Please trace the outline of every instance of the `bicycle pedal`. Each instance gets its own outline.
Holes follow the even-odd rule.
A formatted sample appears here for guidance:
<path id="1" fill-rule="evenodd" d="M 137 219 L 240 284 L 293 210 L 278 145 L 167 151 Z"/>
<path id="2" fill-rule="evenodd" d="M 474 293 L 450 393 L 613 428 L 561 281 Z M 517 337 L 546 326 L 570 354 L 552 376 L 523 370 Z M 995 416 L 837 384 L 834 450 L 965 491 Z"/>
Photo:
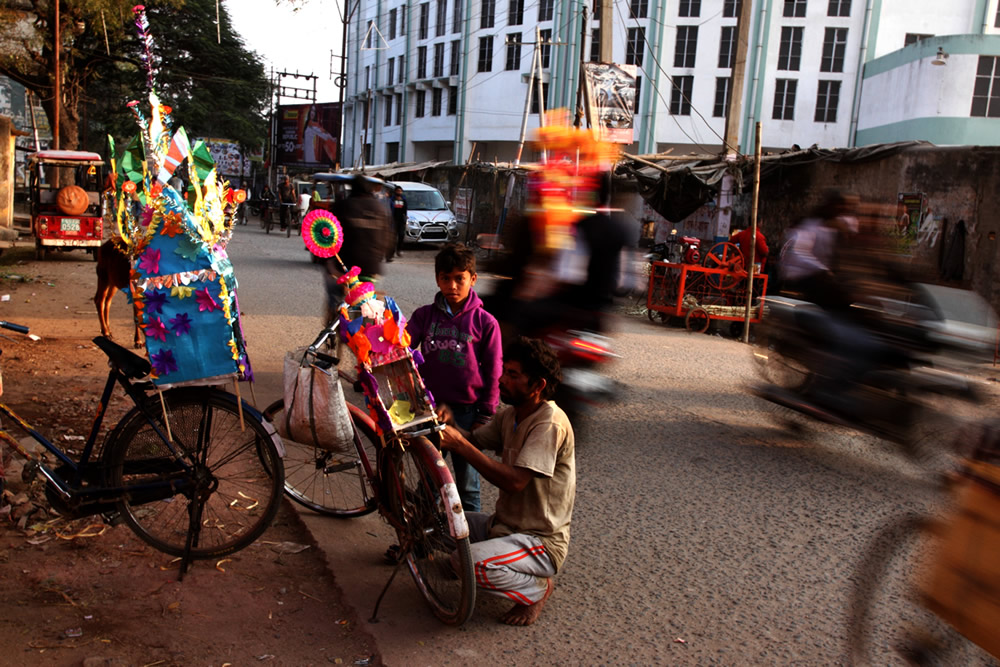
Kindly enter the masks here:
<path id="1" fill-rule="evenodd" d="M 119 525 L 123 523 L 123 519 L 119 511 L 109 511 L 101 514 L 103 521 L 108 525 L 113 527 Z"/>

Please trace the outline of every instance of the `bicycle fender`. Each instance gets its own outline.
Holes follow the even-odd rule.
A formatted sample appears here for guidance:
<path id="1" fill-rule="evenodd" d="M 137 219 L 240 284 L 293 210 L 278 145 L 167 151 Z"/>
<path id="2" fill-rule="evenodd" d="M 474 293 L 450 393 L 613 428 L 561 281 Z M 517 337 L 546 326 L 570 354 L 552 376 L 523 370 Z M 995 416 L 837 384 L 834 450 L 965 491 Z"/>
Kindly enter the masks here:
<path id="1" fill-rule="evenodd" d="M 439 450 L 424 437 L 410 441 L 409 446 L 426 462 L 428 469 L 438 472 L 435 482 L 439 489 L 444 505 L 448 510 L 447 514 L 451 536 L 456 539 L 464 539 L 469 537 L 469 528 L 455 482 Z"/>

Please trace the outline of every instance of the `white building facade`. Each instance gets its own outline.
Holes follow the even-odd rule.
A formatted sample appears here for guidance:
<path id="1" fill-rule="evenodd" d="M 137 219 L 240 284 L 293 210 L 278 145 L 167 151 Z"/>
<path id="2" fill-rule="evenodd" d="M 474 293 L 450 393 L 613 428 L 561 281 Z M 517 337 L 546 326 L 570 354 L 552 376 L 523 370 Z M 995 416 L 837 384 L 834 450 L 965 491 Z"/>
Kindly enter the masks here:
<path id="1" fill-rule="evenodd" d="M 752 152 L 755 122 L 760 121 L 765 148 L 800 146 L 842 147 L 919 138 L 941 144 L 1000 145 L 1000 11 L 997 0 L 959 0 L 945 4 L 928 0 L 754 0 L 751 5 L 739 124 L 740 151 Z M 576 107 L 581 60 L 598 60 L 599 8 L 590 2 L 563 0 L 359 0 L 348 27 L 348 61 L 344 116 L 344 166 L 427 160 L 512 160 L 517 156 L 534 53 L 539 48 L 545 109 Z M 722 146 L 738 29 L 740 0 L 618 0 L 612 7 L 612 60 L 638 67 L 634 138 L 629 153 L 718 153 Z M 526 122 L 529 131 L 539 125 L 537 94 Z"/>

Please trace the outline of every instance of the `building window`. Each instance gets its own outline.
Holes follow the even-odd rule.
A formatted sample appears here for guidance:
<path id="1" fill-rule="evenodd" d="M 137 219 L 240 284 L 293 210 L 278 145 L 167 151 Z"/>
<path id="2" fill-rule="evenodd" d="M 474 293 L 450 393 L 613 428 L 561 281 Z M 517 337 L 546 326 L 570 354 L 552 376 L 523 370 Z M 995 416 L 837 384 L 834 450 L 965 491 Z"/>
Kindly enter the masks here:
<path id="1" fill-rule="evenodd" d="M 550 29 L 540 30 L 540 38 L 541 42 L 540 49 L 541 68 L 545 69 L 550 67 L 551 57 L 551 46 L 552 30 Z"/>
<path id="2" fill-rule="evenodd" d="M 393 97 L 388 95 L 384 97 L 385 104 L 384 121 L 384 126 L 389 127 L 392 123 Z"/>
<path id="3" fill-rule="evenodd" d="M 391 164 L 399 161 L 399 142 L 387 142 L 385 147 L 386 155 L 386 164 Z"/>
<path id="4" fill-rule="evenodd" d="M 532 83 L 533 89 L 529 114 L 540 114 L 540 109 L 538 101 L 538 81 L 536 77 Z M 548 110 L 548 95 L 549 83 L 542 83 L 542 104 L 541 108 Z"/>
<path id="5" fill-rule="evenodd" d="M 399 34 L 402 38 L 406 33 L 406 25 L 407 9 L 404 4 L 399 10 Z"/>
<path id="6" fill-rule="evenodd" d="M 904 40 L 904 47 L 915 43 L 921 40 L 930 38 L 935 35 L 927 34 L 906 33 Z"/>
<path id="7" fill-rule="evenodd" d="M 505 70 L 518 70 L 520 67 L 521 53 L 521 33 L 511 33 L 506 36 L 506 53 Z"/>
<path id="8" fill-rule="evenodd" d="M 778 120 L 794 120 L 794 110 L 795 96 L 797 85 L 797 80 L 785 79 L 777 79 L 776 82 L 774 102 L 772 118 Z"/>
<path id="9" fill-rule="evenodd" d="M 833 17 L 849 17 L 851 9 L 851 0 L 829 0 L 828 11 L 828 16 Z"/>
<path id="10" fill-rule="evenodd" d="M 524 4 L 524 0 L 510 0 L 509 8 L 508 23 L 511 26 L 523 24 Z"/>
<path id="11" fill-rule="evenodd" d="M 636 76 L 635 81 L 635 89 L 633 105 L 633 113 L 635 114 L 639 113 L 639 109 L 641 93 L 641 87 L 642 79 L 640 76 Z"/>
<path id="12" fill-rule="evenodd" d="M 458 97 L 458 90 L 457 86 L 450 86 L 448 90 L 448 103 L 447 114 L 452 116 L 457 115 Z"/>
<path id="13" fill-rule="evenodd" d="M 364 78 L 365 82 L 365 89 L 370 89 L 371 87 L 370 70 L 370 66 L 365 66 L 365 74 Z"/>
<path id="14" fill-rule="evenodd" d="M 591 37 L 590 62 L 600 62 L 600 28 L 593 28 L 591 31 Z"/>
<path id="15" fill-rule="evenodd" d="M 464 4 L 464 0 L 454 0 L 453 15 L 453 24 L 452 33 L 460 33 L 462 29 Z"/>
<path id="16" fill-rule="evenodd" d="M 720 45 L 718 63 L 718 67 L 727 69 L 732 68 L 735 54 L 736 32 L 736 28 L 732 26 L 721 28 Z"/>
<path id="17" fill-rule="evenodd" d="M 364 144 L 364 164 L 371 164 L 373 160 L 372 161 L 373 152 L 373 148 L 371 143 Z"/>
<path id="18" fill-rule="evenodd" d="M 648 0 L 630 0 L 629 9 L 630 14 L 629 18 L 634 19 L 638 19 L 647 18 L 648 14 Z"/>
<path id="19" fill-rule="evenodd" d="M 538 20 L 539 22 L 552 20 L 554 15 L 554 0 L 539 0 L 539 5 Z"/>
<path id="20" fill-rule="evenodd" d="M 386 77 L 387 84 L 391 85 L 394 80 L 394 73 L 395 59 L 389 58 L 387 61 L 387 79 Z"/>
<path id="21" fill-rule="evenodd" d="M 676 30 L 676 37 L 674 67 L 681 67 L 690 68 L 695 66 L 695 60 L 698 32 L 698 26 L 678 26 Z"/>
<path id="22" fill-rule="evenodd" d="M 678 17 L 698 17 L 700 14 L 700 0 L 680 0 Z"/>
<path id="23" fill-rule="evenodd" d="M 426 90 L 417 90 L 415 97 L 415 112 L 414 114 L 416 118 L 421 118 L 425 116 L 426 98 Z"/>
<path id="24" fill-rule="evenodd" d="M 363 121 L 364 125 L 369 126 L 370 124 L 370 118 L 369 114 L 370 108 L 370 104 L 368 99 L 365 99 L 363 102 L 362 110 L 364 117 Z"/>
<path id="25" fill-rule="evenodd" d="M 443 88 L 434 88 L 432 91 L 431 114 L 433 116 L 442 116 L 442 104 Z"/>
<path id="26" fill-rule="evenodd" d="M 434 45 L 434 58 L 433 77 L 440 77 L 444 76 L 445 52 L 445 42 L 441 42 Z"/>
<path id="27" fill-rule="evenodd" d="M 780 70 L 799 71 L 802 46 L 803 27 L 782 27 L 781 37 L 777 67 Z"/>
<path id="28" fill-rule="evenodd" d="M 626 54 L 626 64 L 633 64 L 641 67 L 643 62 L 645 42 L 644 33 L 644 29 L 640 27 L 636 27 L 627 29 Z M 599 57 L 599 35 L 596 41 Z"/>
<path id="29" fill-rule="evenodd" d="M 492 67 L 493 35 L 479 38 L 478 72 L 488 72 L 492 71 Z"/>
<path id="30" fill-rule="evenodd" d="M 1000 57 L 992 56 L 979 56 L 972 102 L 971 117 L 1000 117 L 1000 66 Z"/>
<path id="31" fill-rule="evenodd" d="M 403 99 L 401 94 L 395 94 L 395 123 L 397 126 L 401 124 L 402 118 Z"/>
<path id="32" fill-rule="evenodd" d="M 729 103 L 731 84 L 731 77 L 717 77 L 716 81 L 715 100 L 713 112 L 713 116 L 724 118 L 726 114 Z"/>
<path id="33" fill-rule="evenodd" d="M 419 46 L 417 55 L 418 57 L 416 79 L 422 79 L 427 78 L 427 46 Z"/>
<path id="34" fill-rule="evenodd" d="M 404 56 L 398 56 L 398 83 L 404 83 L 405 75 L 405 63 Z"/>
<path id="35" fill-rule="evenodd" d="M 671 115 L 690 115 L 691 111 L 691 101 L 693 89 L 693 83 L 694 77 L 690 75 L 673 77 L 671 94 L 670 111 Z"/>
<path id="36" fill-rule="evenodd" d="M 995 18 L 995 22 L 994 27 L 999 28 L 1000 28 L 1000 5 L 998 5 L 996 17 Z"/>
<path id="37" fill-rule="evenodd" d="M 365 48 L 373 48 L 374 31 L 374 22 L 369 19 L 367 26 L 366 34 L 365 39 Z"/>
<path id="38" fill-rule="evenodd" d="M 815 122 L 826 123 L 835 123 L 837 119 L 837 111 L 841 81 L 835 81 L 819 80 L 818 87 L 815 117 Z"/>
<path id="39" fill-rule="evenodd" d="M 724 0 L 723 7 L 723 17 L 730 18 L 734 18 L 739 16 L 741 8 L 741 4 L 740 0 Z"/>
<path id="40" fill-rule="evenodd" d="M 447 0 L 437 0 L 436 11 L 435 36 L 443 36 L 446 32 L 446 24 Z"/>
<path id="41" fill-rule="evenodd" d="M 429 15 L 429 3 L 422 3 L 419 7 L 419 16 L 418 39 L 428 39 Z"/>
<path id="42" fill-rule="evenodd" d="M 388 38 L 391 40 L 395 38 L 397 23 L 397 9 L 391 9 L 389 13 L 389 34 Z"/>
<path id="43" fill-rule="evenodd" d="M 822 55 L 820 71 L 825 72 L 843 72 L 844 58 L 846 47 L 848 29 L 844 28 L 826 28 Z"/>
<path id="44" fill-rule="evenodd" d="M 460 74 L 460 57 L 461 53 L 460 40 L 455 40 L 451 42 L 451 52 L 450 75 L 457 76 Z"/>
<path id="45" fill-rule="evenodd" d="M 496 0 L 482 0 L 482 6 L 480 20 L 480 28 L 483 29 L 494 28 L 495 16 Z"/>
<path id="46" fill-rule="evenodd" d="M 806 0 L 784 0 L 784 8 L 783 17 L 805 17 L 806 13 Z"/>

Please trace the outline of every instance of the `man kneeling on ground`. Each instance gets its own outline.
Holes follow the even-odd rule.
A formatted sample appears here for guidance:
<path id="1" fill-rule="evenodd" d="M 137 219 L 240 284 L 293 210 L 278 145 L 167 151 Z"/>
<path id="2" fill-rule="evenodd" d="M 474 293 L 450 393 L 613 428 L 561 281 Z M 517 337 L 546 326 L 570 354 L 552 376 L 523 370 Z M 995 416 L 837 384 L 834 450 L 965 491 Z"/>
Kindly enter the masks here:
<path id="1" fill-rule="evenodd" d="M 553 579 L 567 555 L 575 493 L 575 447 L 573 429 L 563 410 L 550 400 L 562 376 L 556 355 L 544 342 L 520 337 L 504 350 L 503 373 L 499 381 L 500 398 L 508 406 L 497 413 L 491 422 L 471 433 L 457 427 L 447 407 L 441 408 L 441 418 L 448 426 L 442 433 L 442 448 L 460 455 L 486 479 L 500 489 L 494 515 L 478 512 L 466 513 L 477 583 L 479 588 L 515 601 L 513 608 L 501 619 L 509 625 L 529 625 L 535 622 L 554 587 Z M 500 462 L 487 456 L 480 450 L 490 450 L 500 454 Z"/>

